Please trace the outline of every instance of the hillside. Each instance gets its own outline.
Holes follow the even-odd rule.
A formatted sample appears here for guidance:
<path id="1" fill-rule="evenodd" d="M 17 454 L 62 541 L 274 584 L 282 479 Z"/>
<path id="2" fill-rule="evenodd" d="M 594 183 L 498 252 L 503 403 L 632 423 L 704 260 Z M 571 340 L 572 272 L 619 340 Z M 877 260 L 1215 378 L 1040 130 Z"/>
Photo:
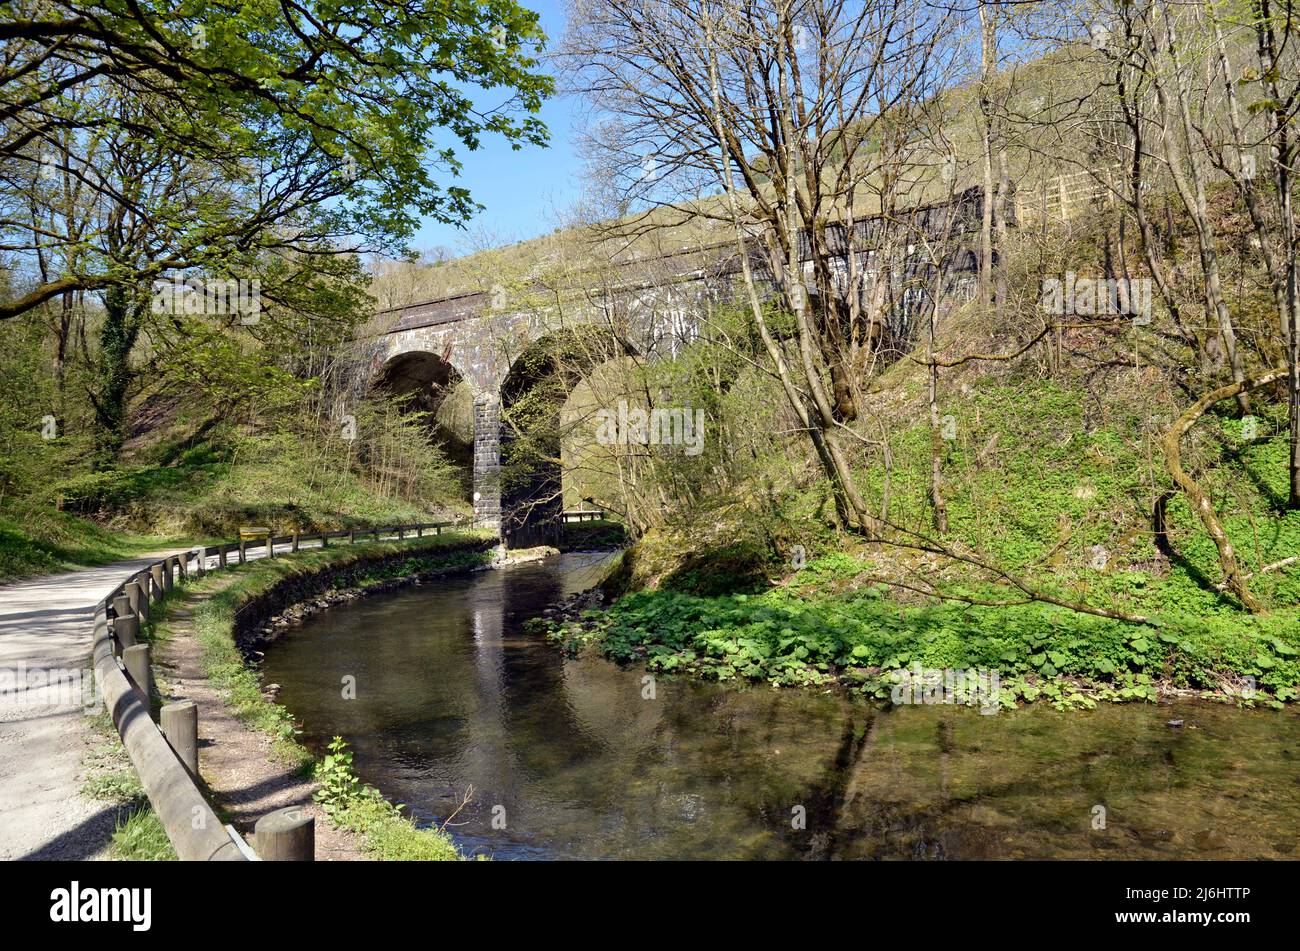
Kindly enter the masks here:
<path id="1" fill-rule="evenodd" d="M 1069 266 L 1083 273 L 1107 272 L 1122 211 L 1114 207 L 1069 223 L 1046 249 L 1027 235 L 1018 240 L 1007 304 L 1000 312 L 969 304 L 945 320 L 935 348 L 954 364 L 938 378 L 939 433 L 930 426 L 927 365 L 922 354 L 900 359 L 873 380 L 862 405 L 862 440 L 853 450 L 859 484 L 887 526 L 879 541 L 844 533 L 823 480 L 777 435 L 794 424 L 773 381 L 749 375 L 743 400 L 734 390 L 710 408 L 728 454 L 763 445 L 793 460 L 758 462 L 722 493 L 698 485 L 690 503 L 673 507 L 631 551 L 614 589 L 624 595 L 605 616 L 576 617 L 553 631 L 574 650 L 589 645 L 619 659 L 642 659 L 661 672 L 687 669 L 714 678 L 804 685 L 837 681 L 875 695 L 890 689 L 885 672 L 917 662 L 926 668 L 999 670 L 1010 704 L 1043 696 L 1067 707 L 1185 692 L 1246 704 L 1294 700 L 1300 680 L 1300 511 L 1287 508 L 1287 402 L 1279 388 L 1259 390 L 1245 418 L 1230 399 L 1213 405 L 1182 442 L 1183 463 L 1211 499 L 1261 612 L 1251 615 L 1223 582 L 1218 550 L 1168 471 L 1164 437 L 1190 401 L 1183 371 L 1169 369 L 1162 314 L 1150 325 L 1085 320 L 1033 346 L 1041 276 Z M 1255 301 L 1250 257 L 1224 254 L 1225 269 L 1241 289 L 1230 298 L 1234 313 L 1248 314 Z M 940 438 L 947 531 L 935 532 L 930 484 L 934 438 Z M 1215 228 L 1234 228 L 1228 192 L 1217 190 Z M 971 354 L 1008 355 L 1008 359 L 960 360 Z"/>

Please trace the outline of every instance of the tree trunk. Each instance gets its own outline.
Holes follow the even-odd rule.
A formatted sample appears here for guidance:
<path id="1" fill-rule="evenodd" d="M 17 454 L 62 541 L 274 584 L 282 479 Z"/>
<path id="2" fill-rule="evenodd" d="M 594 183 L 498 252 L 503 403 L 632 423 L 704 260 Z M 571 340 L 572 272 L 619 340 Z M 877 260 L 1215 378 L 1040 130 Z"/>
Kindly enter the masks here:
<path id="1" fill-rule="evenodd" d="M 988 306 L 991 301 L 991 283 L 993 275 L 993 243 L 995 195 L 993 145 L 993 106 L 990 88 L 995 62 L 996 27 L 993 13 L 984 1 L 978 5 L 981 28 L 981 52 L 982 56 L 979 101 L 982 129 L 983 201 L 980 242 L 980 267 L 978 283 L 981 306 Z"/>
<path id="2" fill-rule="evenodd" d="M 1234 549 L 1219 520 L 1209 497 L 1182 467 L 1180 444 L 1182 438 L 1209 408 L 1221 400 L 1237 397 L 1243 389 L 1253 389 L 1279 379 L 1288 373 L 1287 366 L 1271 370 L 1242 382 L 1231 383 L 1217 389 L 1204 396 L 1178 418 L 1163 438 L 1168 471 L 1175 482 L 1184 492 L 1193 511 L 1201 521 L 1216 546 L 1225 586 L 1233 592 L 1247 609 L 1254 613 L 1260 613 L 1263 609 L 1247 588 Z"/>
<path id="3" fill-rule="evenodd" d="M 139 315 L 140 301 L 126 289 L 115 287 L 106 291 L 104 318 L 100 333 L 100 385 L 92 390 L 91 396 L 95 411 L 98 465 L 105 466 L 114 462 L 125 439 L 127 398 L 133 378 L 130 360 L 139 332 Z"/>

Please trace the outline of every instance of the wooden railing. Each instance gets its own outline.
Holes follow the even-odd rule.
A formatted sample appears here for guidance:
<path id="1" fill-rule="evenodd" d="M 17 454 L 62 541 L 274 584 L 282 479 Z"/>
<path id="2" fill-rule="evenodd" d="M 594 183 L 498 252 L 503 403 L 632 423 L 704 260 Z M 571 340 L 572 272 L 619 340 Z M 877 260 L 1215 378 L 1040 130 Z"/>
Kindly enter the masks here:
<path id="1" fill-rule="evenodd" d="M 96 605 L 93 626 L 93 655 L 98 687 L 148 798 L 179 857 L 184 860 L 245 860 L 258 858 L 232 826 L 223 825 L 200 791 L 197 749 L 197 706 L 186 700 L 163 706 L 157 725 L 151 717 L 152 672 L 150 646 L 140 640 L 141 628 L 152 610 L 180 579 L 247 561 L 261 547 L 266 557 L 275 557 L 277 544 L 297 553 L 302 545 L 319 541 L 321 549 L 329 547 L 331 539 L 367 540 L 418 538 L 457 526 L 458 522 L 435 522 L 267 536 L 265 541 L 251 545 L 245 540 L 200 547 L 168 556 L 133 573 Z M 301 834 L 309 819 L 285 818 L 282 811 L 260 819 L 257 828 L 259 851 L 280 858 L 311 858 L 311 834 Z"/>
<path id="2" fill-rule="evenodd" d="M 216 557 L 218 569 L 226 567 L 232 556 L 236 556 L 236 563 L 243 564 L 250 553 L 261 550 L 267 557 L 275 557 L 274 546 L 290 546 L 290 553 L 297 552 L 302 544 L 319 541 L 322 547 L 328 547 L 331 539 L 347 539 L 347 543 L 353 544 L 359 539 L 380 540 L 381 536 L 401 540 L 407 537 L 422 537 L 426 531 L 440 534 L 443 529 L 458 527 L 462 523 L 451 521 L 333 530 L 317 533 L 267 534 L 263 540 L 253 541 L 246 539 L 194 549 L 186 553 L 187 563 L 191 558 L 199 563 L 198 572 L 202 574 L 209 560 Z"/>
<path id="3" fill-rule="evenodd" d="M 602 520 L 605 516 L 605 512 L 600 509 L 576 509 L 572 510 L 565 510 L 560 513 L 559 520 L 562 523 L 593 521 Z"/>
<path id="4" fill-rule="evenodd" d="M 1053 177 L 1018 191 L 1015 196 L 1016 221 L 1021 224 L 1046 220 L 1063 221 L 1114 203 L 1119 167 L 1115 166 L 1096 170 L 1087 170 Z"/>

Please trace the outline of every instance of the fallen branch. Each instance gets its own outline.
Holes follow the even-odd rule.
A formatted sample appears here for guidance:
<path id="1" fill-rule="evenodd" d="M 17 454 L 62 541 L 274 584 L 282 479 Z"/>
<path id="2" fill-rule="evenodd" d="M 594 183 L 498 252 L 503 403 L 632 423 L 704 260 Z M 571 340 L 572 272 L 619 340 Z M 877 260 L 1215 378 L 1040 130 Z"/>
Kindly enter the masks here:
<path id="1" fill-rule="evenodd" d="M 1267 565 L 1252 573 L 1246 573 L 1242 576 L 1244 581 L 1249 581 L 1251 578 L 1278 570 L 1300 561 L 1300 556 L 1292 556 Z M 1221 592 L 1226 586 L 1222 581 L 1214 587 Z"/>
<path id="2" fill-rule="evenodd" d="M 990 606 L 1013 606 L 1030 601 L 1050 604 L 1079 613 L 1119 620 L 1129 623 L 1159 626 L 1158 622 L 1149 616 L 1096 606 L 1062 597 L 1036 588 L 1023 579 L 981 557 L 958 551 L 938 540 L 902 526 L 886 523 L 888 527 L 916 541 L 909 541 L 892 538 L 883 538 L 878 540 L 881 545 L 933 554 L 983 570 L 1021 593 L 1025 599 L 987 601 L 949 592 L 941 592 L 936 588 L 932 591 L 933 596 L 946 600 Z M 887 582 L 902 587 L 907 587 L 896 582 Z"/>

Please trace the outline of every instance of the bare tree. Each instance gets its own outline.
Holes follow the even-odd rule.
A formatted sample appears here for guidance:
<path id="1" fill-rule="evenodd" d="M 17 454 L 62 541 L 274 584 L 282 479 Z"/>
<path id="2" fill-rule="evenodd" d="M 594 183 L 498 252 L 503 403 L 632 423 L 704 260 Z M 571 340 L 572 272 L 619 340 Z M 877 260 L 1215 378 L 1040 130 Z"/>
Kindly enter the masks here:
<path id="1" fill-rule="evenodd" d="M 922 199 L 919 180 L 902 174 L 891 143 L 907 143 L 917 136 L 908 123 L 920 113 L 910 107 L 933 96 L 943 86 L 951 61 L 951 15 L 922 3 L 836 0 L 789 0 L 744 4 L 707 0 L 582 0 L 575 7 L 565 51 L 575 85 L 590 97 L 600 114 L 599 136 L 624 163 L 627 192 L 647 205 L 646 220 L 669 204 L 679 215 L 718 221 L 731 236 L 741 270 L 741 291 L 788 400 L 830 481 L 840 518 L 853 530 L 873 535 L 880 529 L 854 479 L 845 433 L 858 414 L 859 372 L 885 336 L 876 307 L 862 308 L 864 280 L 858 220 L 887 211 L 866 201 L 872 188 L 890 202 Z M 767 303 L 769 286 L 775 290 L 789 323 L 774 324 Z M 871 291 L 887 297 L 889 288 L 876 285 Z"/>

